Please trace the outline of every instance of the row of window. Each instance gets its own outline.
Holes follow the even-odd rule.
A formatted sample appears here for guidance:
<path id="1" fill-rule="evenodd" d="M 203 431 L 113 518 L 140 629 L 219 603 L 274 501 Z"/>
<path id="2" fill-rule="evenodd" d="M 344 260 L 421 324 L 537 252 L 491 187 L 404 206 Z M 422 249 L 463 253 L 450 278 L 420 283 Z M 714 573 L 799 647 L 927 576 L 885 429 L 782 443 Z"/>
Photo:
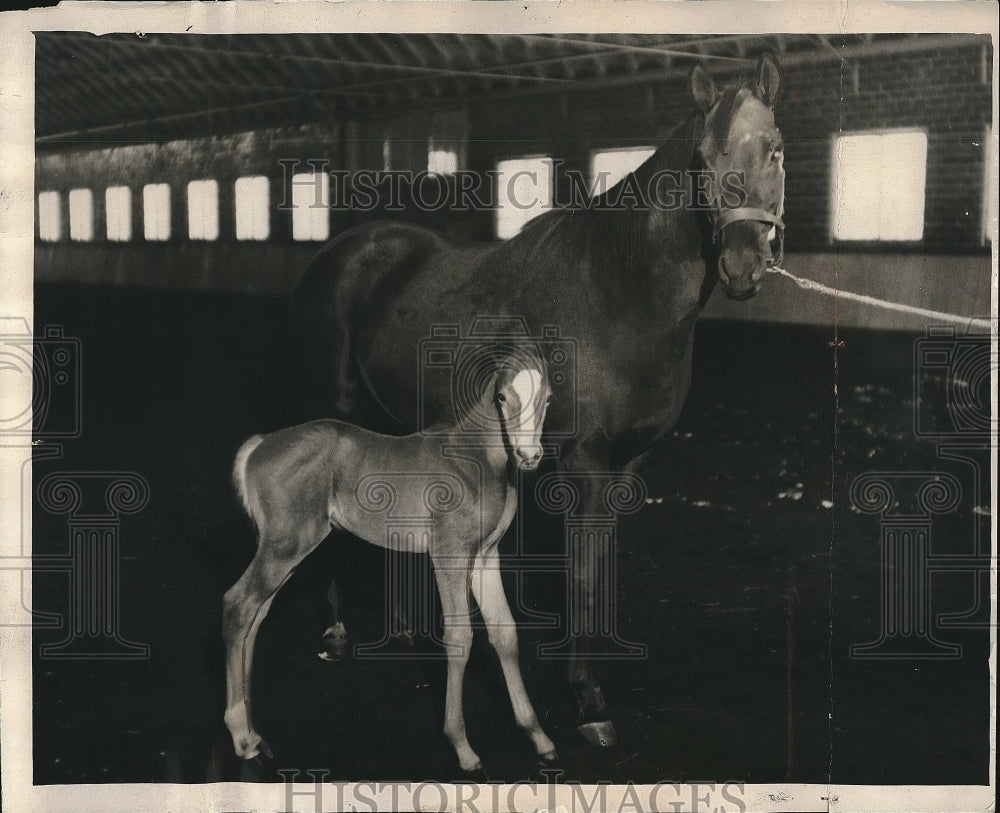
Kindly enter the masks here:
<path id="1" fill-rule="evenodd" d="M 552 162 L 547 156 L 500 161 L 497 175 L 502 188 L 511 190 L 497 204 L 497 236 L 503 239 L 518 233 L 526 222 L 552 205 Z M 298 241 L 322 241 L 329 238 L 329 176 L 324 173 L 299 173 L 293 175 L 291 187 L 292 237 Z M 237 178 L 234 185 L 235 235 L 237 240 L 266 240 L 270 234 L 270 186 L 266 176 Z M 188 239 L 212 241 L 219 238 L 219 183 L 211 178 L 187 183 Z M 172 236 L 171 209 L 171 187 L 165 183 L 152 183 L 142 187 L 142 236 L 147 241 L 166 241 Z M 132 190 L 127 186 L 112 186 L 105 190 L 106 239 L 113 242 L 127 242 L 133 239 Z M 603 172 L 606 179 L 600 189 L 607 189 L 634 169 L 655 151 L 651 147 L 623 150 L 602 151 L 594 154 L 591 169 L 594 178 Z M 95 239 L 95 215 L 92 189 L 71 189 L 68 198 L 70 240 L 87 242 Z M 63 235 L 61 197 L 58 191 L 47 190 L 39 193 L 39 239 L 49 242 L 61 240 Z M 439 150 L 429 152 L 429 170 L 445 176 L 457 170 L 457 155 L 452 151 Z"/>
<path id="2" fill-rule="evenodd" d="M 235 183 L 235 231 L 237 240 L 266 240 L 270 233 L 270 191 L 268 179 L 264 176 L 240 177 Z M 219 236 L 219 183 L 212 179 L 191 181 L 187 186 L 188 237 L 193 240 L 216 240 Z M 146 241 L 164 241 L 170 239 L 172 233 L 171 210 L 171 186 L 166 183 L 152 183 L 142 187 L 142 235 Z M 133 219 L 132 188 L 121 185 L 105 189 L 105 223 L 107 241 L 127 242 L 133 239 Z M 69 238 L 74 241 L 91 241 L 95 239 L 95 218 L 93 192 L 88 188 L 71 189 L 68 196 Z M 63 237 L 61 196 L 58 191 L 46 190 L 38 194 L 38 224 L 39 238 L 44 241 L 58 241 Z"/>
<path id="3" fill-rule="evenodd" d="M 914 242 L 923 239 L 928 136 L 921 129 L 840 134 L 834 138 L 831 180 L 831 238 L 836 241 L 877 242 Z M 519 232 L 527 221 L 552 204 L 551 157 L 540 156 L 503 162 L 499 166 L 501 172 L 516 178 L 514 186 L 520 201 L 536 197 L 542 202 L 534 210 L 514 209 L 498 212 L 498 237 L 509 237 Z M 592 155 L 591 178 L 597 178 L 605 172 L 608 188 L 642 163 L 653 152 L 652 147 L 600 152 Z M 987 128 L 984 137 L 986 150 L 982 227 L 983 244 L 988 238 L 989 212 L 997 197 L 997 177 L 993 170 L 991 129 Z"/>
<path id="4" fill-rule="evenodd" d="M 834 140 L 831 185 L 831 237 L 840 241 L 918 241 L 923 237 L 927 147 L 926 132 L 913 130 L 838 135 Z M 496 203 L 496 235 L 503 240 L 517 234 L 529 220 L 553 206 L 553 165 L 551 156 L 541 155 L 500 161 L 497 166 L 499 185 L 505 192 Z M 329 176 L 324 173 L 298 173 L 291 178 L 292 239 L 299 241 L 322 241 L 329 238 Z M 235 232 L 236 240 L 266 240 L 270 234 L 270 186 L 266 176 L 239 177 L 234 186 Z M 216 240 L 219 236 L 219 190 L 217 180 L 194 180 L 187 185 L 187 236 L 193 240 Z M 591 154 L 591 179 L 603 179 L 594 193 L 608 189 L 652 155 L 653 146 L 601 151 Z M 142 234 L 146 241 L 162 241 L 171 238 L 171 187 L 165 183 L 154 183 L 142 188 Z M 115 185 L 105 190 L 105 230 L 109 241 L 126 242 L 133 239 L 131 188 Z M 69 191 L 69 238 L 77 242 L 94 240 L 93 194 L 89 188 Z M 39 238 L 44 241 L 59 241 L 63 236 L 60 192 L 44 191 L 39 194 Z M 445 175 L 457 171 L 457 155 L 452 151 L 430 149 L 428 156 L 429 171 Z M 996 179 L 987 160 L 987 180 L 983 194 L 987 204 L 996 194 Z M 993 145 L 987 132 L 986 143 Z"/>

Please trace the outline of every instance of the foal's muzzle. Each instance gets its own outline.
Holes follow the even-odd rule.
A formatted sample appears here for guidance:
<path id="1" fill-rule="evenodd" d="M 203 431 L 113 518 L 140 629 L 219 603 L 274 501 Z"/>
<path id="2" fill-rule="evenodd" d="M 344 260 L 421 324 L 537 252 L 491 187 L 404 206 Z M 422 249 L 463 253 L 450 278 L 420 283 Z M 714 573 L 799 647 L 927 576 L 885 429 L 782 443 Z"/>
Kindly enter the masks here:
<path id="1" fill-rule="evenodd" d="M 515 457 L 518 467 L 523 470 L 533 470 L 537 468 L 542 456 L 542 451 L 540 447 L 519 447 L 515 449 Z"/>

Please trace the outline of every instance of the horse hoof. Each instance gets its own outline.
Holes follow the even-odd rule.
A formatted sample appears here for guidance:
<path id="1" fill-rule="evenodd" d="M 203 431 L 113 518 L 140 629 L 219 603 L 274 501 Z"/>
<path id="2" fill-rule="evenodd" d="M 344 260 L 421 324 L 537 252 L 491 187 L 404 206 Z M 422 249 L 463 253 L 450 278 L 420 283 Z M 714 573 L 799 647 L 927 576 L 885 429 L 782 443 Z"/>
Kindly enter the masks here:
<path id="1" fill-rule="evenodd" d="M 544 764 L 547 763 L 552 763 L 558 761 L 559 757 L 557 752 L 554 748 L 553 750 L 538 755 L 539 761 Z"/>
<path id="2" fill-rule="evenodd" d="M 578 725 L 576 730 L 587 742 L 598 747 L 609 748 L 614 747 L 617 743 L 617 733 L 610 719 L 601 721 L 589 722 Z"/>
<path id="3" fill-rule="evenodd" d="M 273 760 L 274 756 L 271 748 L 266 740 L 261 739 L 261 740 L 258 746 L 260 755 L 269 759 Z"/>
<path id="4" fill-rule="evenodd" d="M 587 683 L 580 685 L 574 686 L 577 699 L 580 717 L 586 719 L 592 719 L 603 714 L 606 708 L 606 703 L 600 686 L 595 683 Z"/>
<path id="5" fill-rule="evenodd" d="M 465 783 L 484 784 L 490 783 L 489 776 L 481 762 L 469 769 L 462 768 L 462 778 L 460 781 Z"/>

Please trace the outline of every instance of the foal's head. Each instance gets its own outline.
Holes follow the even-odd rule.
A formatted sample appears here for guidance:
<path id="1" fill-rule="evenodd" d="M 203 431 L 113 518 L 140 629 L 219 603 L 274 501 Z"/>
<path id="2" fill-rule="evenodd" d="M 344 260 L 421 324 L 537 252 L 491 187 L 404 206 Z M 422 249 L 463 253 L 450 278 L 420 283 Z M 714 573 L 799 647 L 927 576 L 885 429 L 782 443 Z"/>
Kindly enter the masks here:
<path id="1" fill-rule="evenodd" d="M 542 455 L 541 436 L 546 412 L 551 396 L 551 389 L 546 375 L 544 363 L 538 357 L 519 354 L 505 356 L 499 363 L 493 391 L 493 398 L 499 417 L 505 444 L 515 465 L 522 470 L 533 470 L 538 467 Z"/>

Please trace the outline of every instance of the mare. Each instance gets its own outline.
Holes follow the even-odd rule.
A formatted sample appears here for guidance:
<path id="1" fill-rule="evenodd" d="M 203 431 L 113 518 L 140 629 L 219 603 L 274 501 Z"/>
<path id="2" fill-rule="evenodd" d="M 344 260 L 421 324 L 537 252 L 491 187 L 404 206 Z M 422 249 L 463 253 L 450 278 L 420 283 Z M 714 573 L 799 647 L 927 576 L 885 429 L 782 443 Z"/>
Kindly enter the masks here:
<path id="1" fill-rule="evenodd" d="M 562 471 L 606 473 L 633 470 L 653 443 L 675 424 L 690 387 L 693 327 L 717 283 L 729 297 L 742 301 L 757 294 L 768 267 L 780 263 L 784 191 L 783 142 L 774 120 L 774 106 L 781 87 L 781 68 L 774 54 L 762 54 L 748 79 L 721 89 L 700 64 L 691 69 L 687 83 L 695 110 L 636 171 L 589 206 L 549 210 L 528 223 L 515 238 L 490 244 L 461 241 L 418 226 L 383 221 L 348 230 L 325 246 L 303 275 L 292 298 L 292 318 L 302 342 L 303 379 L 318 387 L 323 410 L 365 425 L 411 431 L 428 417 L 453 417 L 452 391 L 446 382 L 423 381 L 417 350 L 437 325 L 470 325 L 485 314 L 517 314 L 535 331 L 554 325 L 577 346 L 577 384 L 574 398 L 554 400 L 545 432 L 564 433 L 559 461 Z M 616 735 L 587 653 L 620 643 L 600 616 L 610 604 L 606 551 L 582 544 L 570 552 L 570 578 L 583 597 L 566 608 L 570 645 L 567 675 L 576 693 L 582 734 L 596 744 L 614 744 Z M 600 477 L 589 488 L 584 477 L 578 513 L 592 516 L 606 513 Z M 662 186 L 682 176 L 703 195 L 678 199 Z"/>
<path id="2" fill-rule="evenodd" d="M 258 629 L 280 587 L 331 531 L 345 531 L 390 550 L 430 554 L 444 614 L 444 644 L 448 662 L 444 729 L 465 771 L 481 769 L 480 759 L 467 740 L 462 705 L 462 685 L 472 639 L 469 592 L 474 596 L 500 661 L 516 720 L 531 740 L 540 759 L 555 760 L 555 747 L 542 729 L 528 697 L 519 667 L 516 627 L 501 582 L 498 542 L 510 525 L 517 507 L 517 472 L 535 470 L 542 456 L 541 434 L 550 392 L 543 359 L 523 346 L 482 358 L 469 382 L 475 401 L 457 423 L 439 425 L 409 436 L 388 436 L 328 418 L 249 438 L 237 452 L 233 469 L 234 486 L 258 532 L 255 559 L 224 597 L 223 632 L 227 653 L 227 706 L 224 718 L 238 756 L 248 759 L 271 751 L 252 724 L 250 693 L 254 645 Z"/>

